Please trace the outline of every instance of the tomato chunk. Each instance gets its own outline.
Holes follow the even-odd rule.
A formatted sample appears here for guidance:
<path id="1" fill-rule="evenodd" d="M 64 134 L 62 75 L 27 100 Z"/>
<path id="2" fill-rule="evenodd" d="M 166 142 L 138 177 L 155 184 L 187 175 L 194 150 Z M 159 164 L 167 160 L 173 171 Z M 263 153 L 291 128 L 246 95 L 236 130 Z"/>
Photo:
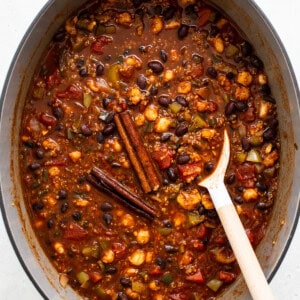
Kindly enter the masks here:
<path id="1" fill-rule="evenodd" d="M 174 151 L 169 148 L 165 146 L 161 146 L 159 150 L 153 152 L 153 158 L 157 163 L 160 169 L 164 170 L 169 168 L 171 166 L 172 162 L 173 159 L 175 155 Z"/>
<path id="2" fill-rule="evenodd" d="M 249 179 L 253 179 L 255 176 L 255 167 L 253 164 L 247 163 L 243 163 L 243 164 L 238 166 L 236 170 L 236 173 L 238 180 L 243 181 L 243 182 L 249 180 Z"/>
<path id="3" fill-rule="evenodd" d="M 204 283 L 205 281 L 203 276 L 200 270 L 198 270 L 195 274 L 187 276 L 186 279 L 188 281 L 196 283 Z"/>
<path id="4" fill-rule="evenodd" d="M 67 226 L 67 227 L 64 232 L 64 235 L 63 235 L 65 239 L 74 240 L 81 240 L 85 238 L 88 234 L 88 232 L 83 228 L 79 225 L 73 222 Z"/>
<path id="5" fill-rule="evenodd" d="M 103 54 L 103 47 L 108 44 L 112 42 L 112 39 L 106 36 L 100 36 L 100 37 L 96 39 L 96 40 L 91 46 L 91 50 L 96 53 L 99 54 Z"/>
<path id="6" fill-rule="evenodd" d="M 197 176 L 201 174 L 202 170 L 202 164 L 198 162 L 194 162 L 196 163 L 191 163 L 182 165 L 178 165 L 178 169 L 180 177 L 185 181 L 189 183 L 190 182 L 196 178 Z"/>

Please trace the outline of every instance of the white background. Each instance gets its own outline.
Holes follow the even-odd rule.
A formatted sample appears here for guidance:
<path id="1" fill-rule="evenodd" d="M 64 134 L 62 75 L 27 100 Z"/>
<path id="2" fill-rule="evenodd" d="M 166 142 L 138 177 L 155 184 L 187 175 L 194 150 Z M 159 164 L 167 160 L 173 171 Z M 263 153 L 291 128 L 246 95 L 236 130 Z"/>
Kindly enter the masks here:
<path id="1" fill-rule="evenodd" d="M 46 0 L 0 0 L 0 92 L 2 88 L 10 63 L 22 37 L 33 19 L 46 2 Z M 262 9 L 277 31 L 288 53 L 299 83 L 300 81 L 300 43 L 299 22 L 300 0 L 256 0 L 256 2 Z M 0 217 L 0 299 L 11 300 L 21 299 L 24 300 L 39 300 L 41 297 L 25 274 L 10 244 L 1 216 Z M 300 299 L 300 229 L 298 225 L 293 241 L 285 258 L 280 268 L 271 283 L 271 287 L 277 300 L 285 299 L 292 300 Z"/>

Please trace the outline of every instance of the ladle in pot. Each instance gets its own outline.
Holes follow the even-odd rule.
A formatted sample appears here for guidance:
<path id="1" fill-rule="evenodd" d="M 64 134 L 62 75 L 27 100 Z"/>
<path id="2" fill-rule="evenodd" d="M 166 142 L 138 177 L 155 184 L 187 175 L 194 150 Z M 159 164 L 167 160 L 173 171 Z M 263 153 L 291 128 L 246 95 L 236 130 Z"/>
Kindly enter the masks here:
<path id="1" fill-rule="evenodd" d="M 216 168 L 212 174 L 199 183 L 199 185 L 206 188 L 209 192 L 228 239 L 241 270 L 242 273 L 251 295 L 254 300 L 269 300 L 274 299 L 270 288 L 252 247 L 247 236 L 244 228 L 237 213 L 227 190 L 224 183 L 224 178 L 230 156 L 230 143 L 227 131 L 225 128 L 223 146 L 218 164 Z"/>

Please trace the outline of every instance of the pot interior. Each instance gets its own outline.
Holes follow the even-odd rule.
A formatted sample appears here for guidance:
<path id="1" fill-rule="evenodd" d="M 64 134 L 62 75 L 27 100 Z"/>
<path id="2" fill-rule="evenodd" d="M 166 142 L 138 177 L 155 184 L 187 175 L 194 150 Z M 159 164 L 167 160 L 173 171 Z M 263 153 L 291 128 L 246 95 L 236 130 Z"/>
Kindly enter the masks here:
<path id="1" fill-rule="evenodd" d="M 35 236 L 23 201 L 18 162 L 18 145 L 20 123 L 22 110 L 32 75 L 41 55 L 53 34 L 68 16 L 82 4 L 82 0 L 62 1 L 49 1 L 32 24 L 22 42 L 14 58 L 2 95 L 1 137 L 2 145 L 2 154 L 0 159 L 1 171 L 2 206 L 5 223 L 16 252 L 27 273 L 43 296 L 49 299 L 75 299 L 79 298 L 70 287 L 63 289 L 58 282 L 58 274 L 45 256 Z M 281 151 L 281 163 L 279 181 L 278 195 L 273 211 L 272 220 L 265 237 L 257 249 L 257 254 L 267 277 L 271 279 L 280 265 L 291 239 L 298 215 L 299 205 L 299 188 L 300 170 L 294 167 L 300 163 L 300 157 L 295 145 L 300 145 L 299 134 L 300 123 L 298 101 L 299 97 L 294 75 L 286 54 L 275 32 L 255 5 L 251 1 L 225 0 L 221 1 L 214 0 L 210 1 L 225 11 L 238 25 L 245 33 L 250 42 L 254 45 L 265 64 L 271 87 L 276 100 L 280 125 Z M 241 277 L 237 282 L 228 289 L 223 296 L 225 298 L 233 295 L 238 296 L 242 299 L 251 299 Z"/>

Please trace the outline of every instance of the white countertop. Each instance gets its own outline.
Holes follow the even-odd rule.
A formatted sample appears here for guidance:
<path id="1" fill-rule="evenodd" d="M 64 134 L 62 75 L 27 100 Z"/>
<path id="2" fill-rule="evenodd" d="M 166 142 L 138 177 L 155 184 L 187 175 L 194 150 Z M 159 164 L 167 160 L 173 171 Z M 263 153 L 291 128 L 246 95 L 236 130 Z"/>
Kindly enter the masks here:
<path id="1" fill-rule="evenodd" d="M 22 37 L 33 19 L 42 7 L 48 1 L 44 0 L 0 0 L 0 7 L 0 92 L 2 88 L 10 63 Z M 299 22 L 300 0 L 256 0 L 256 3 L 260 6 L 275 28 L 285 46 L 293 66 L 298 82 L 300 82 L 300 45 Z M 40 300 L 42 298 L 24 272 L 15 254 L 9 240 L 3 222 L 1 215 L 0 217 L 0 298 L 7 300 Z M 295 235 L 288 252 L 280 268 L 271 283 L 271 287 L 277 300 L 287 299 L 292 300 L 300 299 L 300 224 L 295 233 Z"/>

